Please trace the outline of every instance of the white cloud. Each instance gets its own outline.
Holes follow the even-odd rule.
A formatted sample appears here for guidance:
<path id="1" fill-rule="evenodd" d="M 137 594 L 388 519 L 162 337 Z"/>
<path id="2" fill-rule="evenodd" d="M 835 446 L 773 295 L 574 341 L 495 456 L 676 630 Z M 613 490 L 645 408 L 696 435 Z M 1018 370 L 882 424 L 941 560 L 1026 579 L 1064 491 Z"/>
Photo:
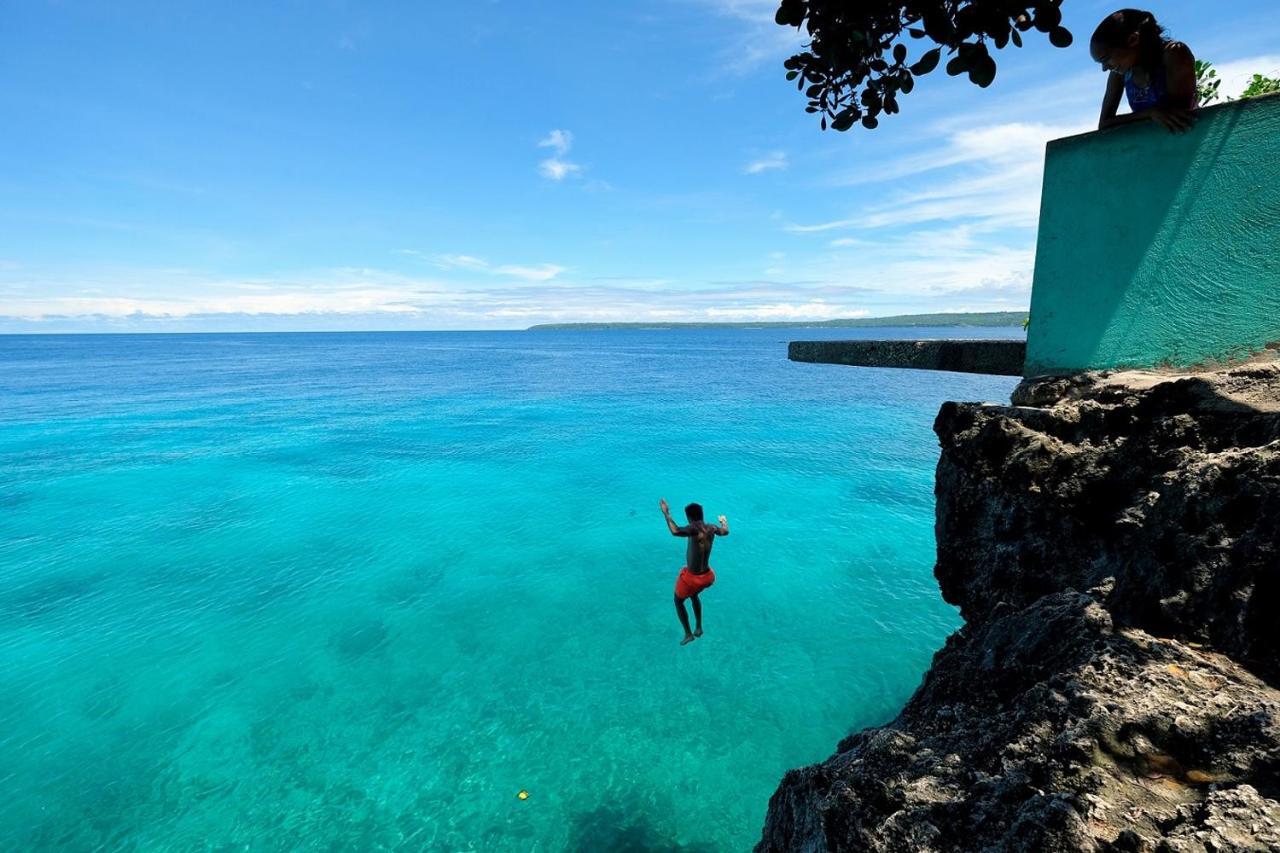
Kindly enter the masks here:
<path id="1" fill-rule="evenodd" d="M 740 22 L 736 32 L 728 34 L 728 46 L 716 53 L 720 71 L 735 75 L 745 75 L 767 64 L 776 64 L 781 75 L 781 63 L 787 57 L 799 51 L 807 39 L 805 34 L 795 28 L 779 26 L 773 19 L 778 7 L 778 0 L 696 0 L 700 5 L 707 6 L 722 15 Z M 717 39 L 724 39 L 724 34 L 717 34 Z"/>
<path id="2" fill-rule="evenodd" d="M 411 313 L 419 310 L 420 295 L 415 290 L 368 286 L 325 291 L 301 289 L 286 285 L 275 292 L 226 294 L 210 293 L 188 297 L 79 296 L 39 297 L 24 299 L 0 298 L 0 316 L 33 320 L 51 317 L 82 316 L 94 315 L 121 318 L 140 315 L 158 318 L 185 318 L 195 315 L 218 314 L 298 314 Z"/>
<path id="3" fill-rule="evenodd" d="M 945 143 L 923 153 L 897 159 L 874 169 L 865 169 L 839 176 L 832 181 L 832 186 L 849 186 L 882 183 L 957 166 L 974 164 L 992 166 L 1014 163 L 1023 163 L 1031 159 L 1043 160 L 1045 146 L 1050 140 L 1091 130 L 1093 126 L 1082 122 L 1052 123 L 1012 122 L 953 130 L 947 135 Z"/>
<path id="4" fill-rule="evenodd" d="M 507 265 L 496 268 L 495 273 L 515 277 L 531 281 L 547 281 L 554 278 L 565 271 L 564 267 L 552 264 L 543 264 L 535 266 L 529 266 Z"/>
<path id="5" fill-rule="evenodd" d="M 488 261 L 472 256 L 460 254 L 441 254 L 433 256 L 431 263 L 441 269 L 456 269 L 483 270 L 489 267 Z"/>
<path id="6" fill-rule="evenodd" d="M 748 164 L 744 169 L 745 174 L 758 174 L 770 170 L 785 170 L 789 165 L 787 156 L 784 151 L 774 151 Z"/>
<path id="7" fill-rule="evenodd" d="M 539 173 L 544 177 L 554 181 L 561 181 L 572 175 L 580 174 L 583 170 L 582 166 L 565 159 L 573 143 L 573 135 L 570 131 L 559 129 L 553 129 L 547 136 L 538 142 L 538 147 L 549 147 L 555 151 L 555 155 L 539 162 Z"/>
<path id="8" fill-rule="evenodd" d="M 723 14 L 753 23 L 775 25 L 774 16 L 779 5 L 777 0 L 708 0 L 709 4 Z"/>
<path id="9" fill-rule="evenodd" d="M 790 233 L 814 233 L 857 226 L 863 220 L 859 219 L 842 219 L 821 223 L 804 225 L 792 224 L 785 225 L 782 229 Z"/>
<path id="10" fill-rule="evenodd" d="M 374 270 L 336 270 L 293 279 L 244 281 L 208 279 L 187 272 L 176 287 L 171 271 L 122 271 L 115 281 L 84 279 L 74 282 L 76 288 L 98 286 L 108 295 L 86 295 L 73 293 L 28 298 L 0 289 L 0 331 L 136 330 L 157 329 L 181 330 L 399 328 L 513 328 L 543 322 L 608 321 L 814 320 L 865 315 L 867 290 L 836 283 L 736 282 L 677 284 L 664 280 L 626 280 L 617 283 L 551 282 L 563 269 L 546 265 L 529 269 L 515 268 L 497 274 L 528 274 L 523 282 L 480 285 L 408 277 Z M 39 289 L 46 293 L 57 289 L 46 284 Z"/>
<path id="11" fill-rule="evenodd" d="M 545 138 L 539 141 L 538 147 L 550 147 L 555 149 L 556 154 L 562 156 L 568 152 L 572 144 L 573 134 L 569 131 L 558 129 L 553 129 Z"/>
<path id="12" fill-rule="evenodd" d="M 868 316 L 870 312 L 865 309 L 850 310 L 845 306 L 830 304 L 820 299 L 799 303 L 778 303 L 728 308 L 708 308 L 706 312 L 708 317 L 714 320 L 731 322 L 752 321 L 815 321 L 850 318 Z"/>
<path id="13" fill-rule="evenodd" d="M 556 181 L 560 181 L 569 176 L 581 173 L 582 167 L 578 164 L 557 158 L 550 158 L 539 162 L 539 173 L 544 177 Z"/>
<path id="14" fill-rule="evenodd" d="M 891 190 L 881 201 L 864 203 L 856 215 L 818 223 L 785 225 L 783 230 L 797 235 L 840 230 L 864 230 L 936 222 L 957 222 L 984 231 L 1012 228 L 1034 228 L 1038 220 L 1045 145 L 1050 140 L 1090 130 L 1090 125 L 1013 122 L 986 127 L 964 128 L 951 133 L 944 143 L 927 152 L 905 157 L 874 171 L 838 181 L 843 185 L 904 184 L 914 189 Z M 934 172 L 923 182 L 909 179 Z"/>
<path id="15" fill-rule="evenodd" d="M 507 264 L 493 264 L 482 258 L 464 254 L 447 254 L 426 255 L 418 250 L 403 249 L 399 253 L 425 258 L 434 267 L 444 270 L 458 270 L 513 277 L 531 281 L 547 281 L 566 271 L 566 267 L 549 263 L 533 265 Z"/>

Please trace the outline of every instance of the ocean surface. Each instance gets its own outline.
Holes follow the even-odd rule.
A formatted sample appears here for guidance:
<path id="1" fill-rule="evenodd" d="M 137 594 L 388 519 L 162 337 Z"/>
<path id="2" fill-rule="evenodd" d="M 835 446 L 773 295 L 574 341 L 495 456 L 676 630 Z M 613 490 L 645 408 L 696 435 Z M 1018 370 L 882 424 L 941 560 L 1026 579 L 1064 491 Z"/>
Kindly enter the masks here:
<path id="1" fill-rule="evenodd" d="M 1014 329 L 701 329 L 668 331 L 72 336 L 0 336 L 0 850 L 218 850 L 747 851 L 758 839 L 768 799 L 786 769 L 825 759 L 846 733 L 891 719 L 918 683 L 933 653 L 960 621 L 933 581 L 933 419 L 942 400 L 1007 400 L 1014 379 L 788 363 L 788 338 L 1020 336 Z M 678 519 L 690 500 L 730 519 L 731 535 L 715 543 L 716 584 L 703 595 L 706 636 L 684 648 L 671 597 L 685 542 L 668 534 L 657 505 L 665 496 Z"/>

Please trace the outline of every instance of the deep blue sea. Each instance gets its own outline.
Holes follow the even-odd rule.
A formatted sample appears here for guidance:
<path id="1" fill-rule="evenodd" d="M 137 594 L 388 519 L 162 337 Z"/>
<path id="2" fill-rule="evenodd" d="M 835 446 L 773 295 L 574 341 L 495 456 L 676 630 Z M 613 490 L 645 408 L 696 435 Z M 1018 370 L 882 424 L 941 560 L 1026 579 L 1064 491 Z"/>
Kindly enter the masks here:
<path id="1" fill-rule="evenodd" d="M 825 759 L 848 732 L 892 719 L 958 618 L 933 581 L 933 418 L 944 399 L 1007 401 L 1014 379 L 789 363 L 788 338 L 1020 336 L 1017 330 L 702 329 L 669 331 L 73 336 L 0 336 L 0 850 L 221 850 L 746 851 L 757 841 L 769 797 L 786 769 Z M 668 534 L 657 505 L 664 496 L 676 512 L 693 500 L 728 518 L 732 535 L 715 543 L 716 584 L 703 595 L 706 636 L 683 648 L 671 597 L 685 542 Z"/>

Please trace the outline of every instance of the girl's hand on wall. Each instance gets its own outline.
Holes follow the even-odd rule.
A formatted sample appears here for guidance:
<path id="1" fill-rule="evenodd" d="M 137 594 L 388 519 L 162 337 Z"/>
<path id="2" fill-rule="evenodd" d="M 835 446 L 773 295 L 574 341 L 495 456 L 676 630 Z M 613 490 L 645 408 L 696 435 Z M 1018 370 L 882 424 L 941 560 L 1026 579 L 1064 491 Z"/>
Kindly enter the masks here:
<path id="1" fill-rule="evenodd" d="M 1195 121 L 1195 115 L 1190 110 L 1153 108 L 1149 112 L 1153 121 L 1157 121 L 1172 133 L 1179 133 L 1184 132 L 1192 127 Z"/>

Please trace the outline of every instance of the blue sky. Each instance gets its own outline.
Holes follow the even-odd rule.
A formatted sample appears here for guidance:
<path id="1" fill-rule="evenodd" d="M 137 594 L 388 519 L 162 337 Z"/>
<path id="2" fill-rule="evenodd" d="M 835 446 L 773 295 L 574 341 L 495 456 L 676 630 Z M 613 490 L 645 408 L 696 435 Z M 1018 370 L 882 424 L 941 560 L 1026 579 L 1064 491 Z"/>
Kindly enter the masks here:
<path id="1" fill-rule="evenodd" d="M 1063 12 L 1077 44 L 1059 51 L 1040 38 L 1001 53 L 998 79 L 987 91 L 935 71 L 873 132 L 821 133 L 780 66 L 800 37 L 772 23 L 773 0 L 370 2 L 11 2 L 0 10 L 0 332 L 279 329 L 495 329 L 558 321 L 802 320 L 926 311 L 1023 309 L 1028 305 L 1044 141 L 1094 125 L 1105 79 L 1087 57 L 1087 35 L 1114 3 L 1066 0 Z M 1280 15 L 1273 0 L 1216 3 L 1171 0 L 1152 7 L 1163 23 L 1224 72 L 1223 91 L 1239 92 L 1248 73 L 1280 70 Z"/>

